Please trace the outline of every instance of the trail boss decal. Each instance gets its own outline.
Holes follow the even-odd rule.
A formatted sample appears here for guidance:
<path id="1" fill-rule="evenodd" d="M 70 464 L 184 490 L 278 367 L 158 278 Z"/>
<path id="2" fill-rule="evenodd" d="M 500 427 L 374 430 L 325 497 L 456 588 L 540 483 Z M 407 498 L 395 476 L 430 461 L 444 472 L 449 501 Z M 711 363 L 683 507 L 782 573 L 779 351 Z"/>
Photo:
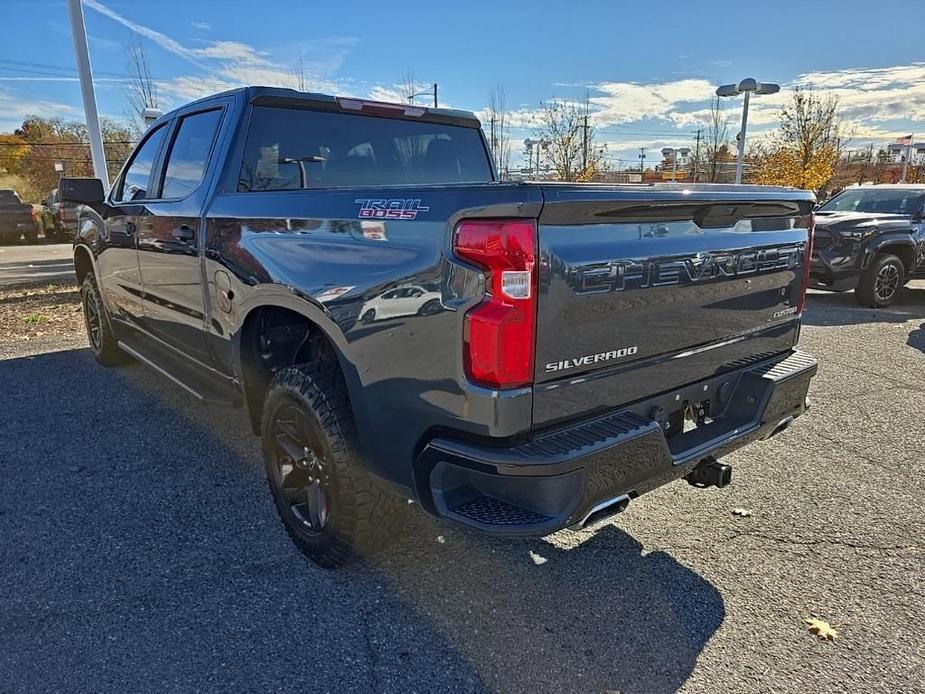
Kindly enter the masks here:
<path id="1" fill-rule="evenodd" d="M 361 205 L 357 218 L 366 219 L 378 219 L 415 220 L 419 212 L 428 212 L 430 207 L 421 205 L 421 199 L 356 199 L 355 203 Z"/>
<path id="2" fill-rule="evenodd" d="M 581 366 L 585 366 L 607 362 L 636 354 L 638 350 L 638 346 L 629 347 L 595 354 L 587 355 L 567 360 L 548 363 L 545 366 L 545 372 L 549 373 L 571 369 Z"/>

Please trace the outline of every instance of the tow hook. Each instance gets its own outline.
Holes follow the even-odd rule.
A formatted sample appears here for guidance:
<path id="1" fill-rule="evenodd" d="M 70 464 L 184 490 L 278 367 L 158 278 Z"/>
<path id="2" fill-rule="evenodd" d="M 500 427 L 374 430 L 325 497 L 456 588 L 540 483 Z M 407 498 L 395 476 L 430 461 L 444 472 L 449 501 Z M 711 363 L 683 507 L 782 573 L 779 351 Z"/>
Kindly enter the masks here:
<path id="1" fill-rule="evenodd" d="M 714 486 L 720 488 L 727 486 L 731 481 L 732 469 L 730 465 L 720 463 L 712 455 L 700 461 L 696 467 L 684 477 L 690 485 L 700 488 L 705 488 Z"/>

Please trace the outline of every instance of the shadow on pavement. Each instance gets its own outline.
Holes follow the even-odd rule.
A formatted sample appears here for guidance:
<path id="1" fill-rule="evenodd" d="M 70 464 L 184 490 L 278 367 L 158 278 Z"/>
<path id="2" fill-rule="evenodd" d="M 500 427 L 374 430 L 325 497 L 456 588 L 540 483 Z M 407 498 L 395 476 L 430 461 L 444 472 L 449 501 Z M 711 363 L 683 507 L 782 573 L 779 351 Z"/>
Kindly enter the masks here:
<path id="1" fill-rule="evenodd" d="M 873 309 L 860 306 L 857 302 L 853 292 L 834 293 L 826 292 L 811 292 L 808 296 L 807 306 L 802 321 L 805 325 L 818 326 L 836 326 L 881 323 L 901 323 L 918 318 L 925 318 L 925 286 L 904 287 L 894 304 L 884 309 Z"/>
<path id="2" fill-rule="evenodd" d="M 293 549 L 277 519 L 265 486 L 257 439 L 250 434 L 242 412 L 202 407 L 140 365 L 112 371 L 98 367 L 86 349 L 0 361 L 0 392 L 4 393 L 4 415 L 0 421 L 0 672 L 11 691 L 311 690 L 344 692 L 389 691 L 572 691 L 671 692 L 687 680 L 700 653 L 725 617 L 723 597 L 711 583 L 663 552 L 645 553 L 635 539 L 612 525 L 566 550 L 546 540 L 498 540 L 455 530 L 414 510 L 406 536 L 391 550 L 359 567 L 333 572 L 317 568 Z M 547 560 L 536 565 L 530 551 Z"/>
<path id="3" fill-rule="evenodd" d="M 918 328 L 910 332 L 907 342 L 908 345 L 920 351 L 925 355 L 925 322 Z"/>

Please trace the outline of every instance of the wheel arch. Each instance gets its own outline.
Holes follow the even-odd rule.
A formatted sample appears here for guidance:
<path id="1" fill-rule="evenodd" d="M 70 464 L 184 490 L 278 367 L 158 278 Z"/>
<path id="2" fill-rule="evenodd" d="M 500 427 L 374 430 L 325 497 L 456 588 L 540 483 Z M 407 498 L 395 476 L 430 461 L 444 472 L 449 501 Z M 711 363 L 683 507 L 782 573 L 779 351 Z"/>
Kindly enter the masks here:
<path id="1" fill-rule="evenodd" d="M 88 247 L 81 244 L 74 246 L 73 258 L 76 276 L 78 285 L 82 284 L 85 278 L 88 274 L 93 273 L 94 277 L 98 277 L 96 272 L 95 261 L 92 253 Z"/>
<path id="2" fill-rule="evenodd" d="M 361 414 L 358 409 L 362 402 L 358 392 L 361 387 L 358 371 L 349 355 L 349 343 L 337 322 L 317 303 L 279 286 L 252 297 L 242 309 L 239 327 L 235 330 L 233 353 L 235 371 L 240 382 L 251 427 L 255 434 L 260 434 L 262 410 L 267 387 L 273 375 L 256 350 L 262 333 L 269 326 L 279 328 L 287 325 L 304 327 L 306 331 L 298 343 L 282 344 L 275 356 L 289 364 L 318 359 L 334 359 L 342 371 L 362 441 L 365 428 L 360 426 Z"/>
<path id="3" fill-rule="evenodd" d="M 868 248 L 868 253 L 864 267 L 866 269 L 877 255 L 886 254 L 896 255 L 902 262 L 907 276 L 914 270 L 916 259 L 916 245 L 912 238 L 892 238 L 888 237 L 879 240 Z"/>

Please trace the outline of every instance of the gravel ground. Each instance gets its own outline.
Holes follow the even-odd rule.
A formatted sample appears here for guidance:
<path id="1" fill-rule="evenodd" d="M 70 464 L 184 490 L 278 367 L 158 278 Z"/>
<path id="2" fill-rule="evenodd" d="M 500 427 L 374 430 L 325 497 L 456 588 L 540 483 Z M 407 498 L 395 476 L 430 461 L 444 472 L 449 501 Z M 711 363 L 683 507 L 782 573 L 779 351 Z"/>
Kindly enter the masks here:
<path id="1" fill-rule="evenodd" d="M 890 311 L 858 309 L 851 295 L 812 294 L 801 346 L 821 361 L 812 390 L 814 408 L 781 436 L 731 455 L 735 481 L 727 489 L 702 491 L 678 482 L 644 497 L 598 532 L 564 533 L 537 540 L 497 540 L 462 532 L 414 512 L 406 536 L 391 552 L 360 567 L 334 572 L 319 569 L 293 550 L 276 518 L 263 479 L 258 447 L 241 412 L 202 407 L 140 365 L 110 371 L 95 364 L 75 331 L 74 291 L 59 290 L 23 296 L 0 293 L 0 391 L 5 395 L 0 444 L 0 692 L 61 691 L 618 692 L 925 692 L 925 555 L 922 542 L 925 489 L 925 282 L 917 282 Z M 805 618 L 824 618 L 840 632 L 836 642 L 823 642 L 808 632 Z M 22 319 L 35 312 L 60 316 L 41 327 Z"/>

